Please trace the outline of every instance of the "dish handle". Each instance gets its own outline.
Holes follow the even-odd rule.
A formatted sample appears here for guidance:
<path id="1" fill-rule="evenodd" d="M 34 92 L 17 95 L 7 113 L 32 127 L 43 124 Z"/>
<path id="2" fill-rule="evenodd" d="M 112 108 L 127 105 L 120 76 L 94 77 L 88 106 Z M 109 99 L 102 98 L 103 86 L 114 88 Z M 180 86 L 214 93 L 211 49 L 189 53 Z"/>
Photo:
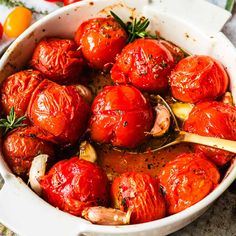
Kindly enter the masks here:
<path id="1" fill-rule="evenodd" d="M 230 12 L 222 8 L 215 5 L 204 0 L 175 0 L 175 4 L 173 4 L 173 0 L 152 0 L 152 8 L 155 7 L 155 10 L 160 11 L 169 15 L 175 16 L 183 21 L 187 22 L 200 31 L 210 36 L 215 34 L 219 32 L 225 24 L 230 17 L 232 16 Z"/>
<path id="2" fill-rule="evenodd" d="M 14 231 L 21 235 L 28 236 L 56 235 L 59 236 L 78 236 L 83 235 L 83 232 L 88 232 L 88 227 L 90 223 L 80 218 L 64 213 L 57 209 L 53 207 L 46 202 L 35 194 L 32 191 L 21 179 L 10 173 L 8 173 L 3 175 L 4 182 L 3 186 L 0 190 L 0 222 L 2 223 Z"/>

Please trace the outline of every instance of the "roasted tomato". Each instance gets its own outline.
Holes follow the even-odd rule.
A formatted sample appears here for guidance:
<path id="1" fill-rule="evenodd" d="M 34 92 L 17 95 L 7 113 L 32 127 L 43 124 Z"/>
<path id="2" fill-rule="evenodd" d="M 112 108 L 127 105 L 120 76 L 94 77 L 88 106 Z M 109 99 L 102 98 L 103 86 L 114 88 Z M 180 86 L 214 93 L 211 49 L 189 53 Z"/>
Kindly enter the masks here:
<path id="1" fill-rule="evenodd" d="M 60 144 L 66 145 L 70 145 L 75 143 L 80 137 L 85 130 L 89 116 L 90 109 L 88 105 L 81 96 L 74 86 L 62 86 L 48 80 L 44 80 L 36 89 L 33 94 L 30 101 L 27 112 L 28 112 L 28 116 L 32 122 L 32 123 L 53 136 L 52 142 L 53 141 Z"/>
<path id="2" fill-rule="evenodd" d="M 1 23 L 0 24 L 0 41 L 2 39 L 3 33 L 3 27 Z"/>
<path id="3" fill-rule="evenodd" d="M 226 91 L 228 86 L 229 79 L 227 74 L 224 68 L 219 62 L 212 58 L 208 56 L 190 56 L 185 58 L 180 61 L 172 72 L 170 77 L 171 89 L 173 97 L 181 101 L 191 103 L 195 103 L 201 101 L 208 100 L 212 100 L 218 97 L 223 95 Z"/>
<path id="4" fill-rule="evenodd" d="M 236 107 L 226 104 L 219 102 L 203 102 L 197 104 L 190 113 L 188 118 L 185 122 L 184 126 L 184 130 L 189 132 L 198 134 L 204 136 L 208 136 L 222 138 L 236 141 Z M 228 161 L 232 159 L 235 154 L 222 150 L 201 145 L 195 145 L 195 150 L 198 152 L 202 152 L 216 164 L 219 165 L 224 165 Z"/>
<path id="5" fill-rule="evenodd" d="M 120 86 L 109 86 L 105 87 L 103 91 L 96 97 L 92 105 L 92 115 L 90 121 L 90 128 L 91 138 L 95 141 L 102 143 L 110 143 L 115 146 L 131 148 L 135 147 L 144 141 L 145 137 L 145 132 L 149 132 L 153 124 L 153 112 L 151 107 L 146 99 L 139 90 L 131 86 L 126 86 L 122 85 Z"/>
<path id="6" fill-rule="evenodd" d="M 37 127 L 32 126 L 32 127 L 19 128 L 12 131 L 6 136 L 3 142 L 3 151 L 4 157 L 7 162 L 14 173 L 24 178 L 28 175 L 29 170 L 34 157 L 40 154 L 48 154 L 52 158 L 54 155 L 54 147 L 52 143 L 43 140 L 40 138 L 45 136 Z"/>
<path id="7" fill-rule="evenodd" d="M 164 198 L 162 197 L 158 180 L 151 177 L 150 175 L 142 173 L 129 172 L 123 174 L 116 178 L 112 184 L 111 191 L 111 196 L 114 207 L 126 212 L 130 210 L 131 212 L 131 217 L 130 221 L 132 224 L 148 222 L 154 220 L 159 219 L 165 216 L 166 210 Z"/>
<path id="8" fill-rule="evenodd" d="M 36 47 L 34 51 L 31 63 L 34 68 L 40 71 L 49 79 L 58 83 L 64 84 L 69 83 L 76 81 L 81 73 L 84 66 L 84 60 L 81 52 L 76 44 L 73 40 L 67 39 L 51 38 L 47 38 L 40 41 Z"/>
<path id="9" fill-rule="evenodd" d="M 168 86 L 168 77 L 172 68 L 174 64 L 174 59 L 171 53 L 163 44 L 156 40 L 152 39 L 137 39 L 132 43 L 128 44 L 122 51 L 118 57 L 111 71 L 111 75 L 114 82 L 121 84 L 131 84 L 143 91 L 151 92 L 162 92 L 166 90 Z"/>
<path id="10" fill-rule="evenodd" d="M 25 115 L 29 101 L 33 92 L 38 85 L 43 79 L 43 77 L 41 73 L 37 71 L 33 70 L 25 70 L 14 74 L 10 76 L 6 79 L 3 81 L 1 89 L 1 106 L 6 114 L 9 114 L 11 108 L 13 107 L 17 117 L 19 117 Z"/>
<path id="11" fill-rule="evenodd" d="M 81 1 L 82 0 L 64 0 L 64 4 L 65 6 L 73 3 Z"/>
<path id="12" fill-rule="evenodd" d="M 77 157 L 74 157 L 68 160 L 63 160 L 54 165 L 48 173 L 40 180 L 40 184 L 43 190 L 43 194 L 45 199 L 54 206 L 62 210 L 77 216 L 81 216 L 82 211 L 87 207 L 100 205 L 105 206 L 108 204 L 108 180 L 106 175 L 101 168 L 97 165 L 88 161 L 82 160 Z"/>
<path id="13" fill-rule="evenodd" d="M 203 154 L 185 153 L 180 155 L 174 160 L 167 163 L 165 167 L 161 171 L 159 177 L 160 181 L 164 194 L 167 203 L 168 213 L 173 214 L 177 213 L 193 205 L 202 199 L 212 191 L 218 184 L 220 179 L 220 175 L 215 165 L 210 162 Z"/>
<path id="14" fill-rule="evenodd" d="M 120 25 L 117 21 L 112 18 L 95 18 L 84 22 L 79 27 L 76 33 L 75 40 L 82 48 L 83 55 L 88 61 L 91 67 L 98 69 L 104 69 L 105 64 L 113 63 L 117 54 L 121 52 L 122 49 L 125 45 L 128 37 L 124 29 Z"/>

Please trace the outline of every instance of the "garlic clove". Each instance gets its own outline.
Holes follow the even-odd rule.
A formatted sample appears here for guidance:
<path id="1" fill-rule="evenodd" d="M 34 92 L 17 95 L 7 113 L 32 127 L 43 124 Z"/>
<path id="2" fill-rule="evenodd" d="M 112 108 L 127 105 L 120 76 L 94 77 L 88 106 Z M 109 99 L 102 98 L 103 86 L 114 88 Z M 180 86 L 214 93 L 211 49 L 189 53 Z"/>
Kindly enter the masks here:
<path id="1" fill-rule="evenodd" d="M 101 207 L 102 206 L 99 206 L 95 207 L 90 207 L 83 210 L 82 215 L 84 218 L 95 224 L 106 225 L 125 225 L 130 223 L 130 221 L 131 211 L 128 211 L 127 213 L 117 209 Z"/>
<path id="2" fill-rule="evenodd" d="M 45 175 L 47 161 L 49 157 L 47 154 L 40 154 L 33 159 L 29 173 L 29 181 L 30 185 L 34 192 L 40 196 L 42 192 L 42 189 L 39 182 L 38 181 L 39 178 Z"/>
<path id="3" fill-rule="evenodd" d="M 80 144 L 80 156 L 79 154 L 80 159 L 86 160 L 92 162 L 96 162 L 97 158 L 97 155 L 95 150 L 91 144 L 89 142 L 85 141 Z"/>
<path id="4" fill-rule="evenodd" d="M 187 103 L 183 103 L 177 102 L 175 103 L 170 105 L 173 112 L 176 117 L 183 121 L 184 121 L 188 118 L 189 114 L 193 108 L 194 106 L 193 104 Z"/>
<path id="5" fill-rule="evenodd" d="M 155 107 L 156 117 L 155 122 L 153 127 L 150 133 L 149 134 L 153 135 L 155 137 L 159 137 L 165 134 L 168 130 L 170 126 L 170 121 L 171 117 L 170 113 L 166 107 L 163 105 L 159 104 Z"/>
<path id="6" fill-rule="evenodd" d="M 77 90 L 82 97 L 90 104 L 92 101 L 93 97 L 92 93 L 90 89 L 82 85 L 75 85 L 76 90 Z"/>
<path id="7" fill-rule="evenodd" d="M 232 93 L 231 92 L 227 92 L 223 95 L 222 100 L 222 102 L 225 104 L 234 105 Z"/>

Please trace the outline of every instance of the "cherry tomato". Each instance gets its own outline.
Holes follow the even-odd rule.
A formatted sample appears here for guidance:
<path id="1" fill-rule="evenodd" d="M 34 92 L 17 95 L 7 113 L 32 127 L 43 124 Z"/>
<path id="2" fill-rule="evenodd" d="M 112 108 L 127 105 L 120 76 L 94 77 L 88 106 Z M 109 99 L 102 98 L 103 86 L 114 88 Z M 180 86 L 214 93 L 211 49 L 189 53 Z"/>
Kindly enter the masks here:
<path id="1" fill-rule="evenodd" d="M 135 147 L 144 141 L 146 136 L 145 132 L 149 132 L 153 124 L 153 114 L 152 109 L 146 98 L 142 95 L 140 91 L 135 88 L 130 86 L 109 86 L 105 87 L 103 91 L 94 99 L 92 106 L 92 115 L 90 121 L 90 130 L 91 138 L 95 141 L 103 143 L 110 143 L 115 146 L 125 147 L 130 148 Z"/>
<path id="2" fill-rule="evenodd" d="M 81 1 L 82 0 L 64 0 L 64 4 L 65 6 L 73 3 Z"/>
<path id="3" fill-rule="evenodd" d="M 2 39 L 3 33 L 3 27 L 1 23 L 0 24 L 0 41 Z"/>
<path id="4" fill-rule="evenodd" d="M 223 95 L 226 91 L 229 83 L 229 79 L 225 70 L 219 62 L 212 58 L 208 56 L 189 56 L 178 63 L 176 67 L 172 72 L 170 77 L 171 89 L 173 97 L 181 101 L 190 103 L 194 103 L 205 100 L 212 100 L 218 97 Z"/>
<path id="5" fill-rule="evenodd" d="M 83 99 L 79 93 L 74 86 L 62 86 L 48 80 L 44 80 L 36 89 L 31 97 L 27 112 L 30 119 L 33 124 L 53 136 L 52 142 L 53 141 L 60 144 L 67 145 L 71 145 L 75 143 L 81 136 L 85 130 L 87 123 L 90 109 L 87 103 Z"/>
<path id="6" fill-rule="evenodd" d="M 9 37 L 13 37 L 13 38 L 17 37 L 22 33 L 30 26 L 32 19 L 32 12 L 28 9 L 24 7 L 16 7 L 7 17 L 4 23 L 4 30 L 5 34 Z"/>
<path id="7" fill-rule="evenodd" d="M 112 184 L 111 191 L 111 196 L 112 202 L 114 207 L 126 212 L 131 209 L 131 223 L 133 224 L 146 222 L 162 218 L 165 216 L 166 210 L 164 198 L 162 197 L 158 180 L 153 178 L 149 174 L 131 172 L 127 172 L 116 178 Z"/>
<path id="8" fill-rule="evenodd" d="M 1 106 L 6 114 L 9 114 L 10 111 L 13 106 L 17 117 L 19 117 L 25 115 L 29 101 L 33 92 L 38 85 L 43 79 L 43 77 L 41 73 L 37 71 L 33 70 L 25 70 L 14 74 L 10 76 L 6 79 L 3 81 L 1 89 Z"/>
<path id="9" fill-rule="evenodd" d="M 43 191 L 44 198 L 51 204 L 56 207 L 62 210 L 77 216 L 81 216 L 82 211 L 87 207 L 101 205 L 106 206 L 108 203 L 108 180 L 106 175 L 101 168 L 97 165 L 88 161 L 82 160 L 77 157 L 74 157 L 68 160 L 63 160 L 54 165 L 51 169 L 40 181 Z"/>
<path id="10" fill-rule="evenodd" d="M 162 92 L 166 90 L 168 86 L 168 76 L 174 64 L 174 59 L 172 55 L 169 50 L 158 41 L 153 39 L 138 39 L 133 42 L 127 45 L 122 51 L 113 67 L 111 71 L 111 75 L 114 82 L 121 84 L 131 84 L 143 91 L 152 92 L 150 91 Z"/>
<path id="11" fill-rule="evenodd" d="M 9 165 L 13 172 L 14 173 L 24 178 L 28 175 L 29 170 L 34 157 L 40 154 L 48 154 L 52 158 L 54 155 L 54 148 L 52 143 L 45 141 L 40 138 L 45 135 L 36 127 L 30 127 L 19 128 L 12 131 L 4 138 L 3 145 L 3 151 L 4 157 L 6 161 Z"/>
<path id="12" fill-rule="evenodd" d="M 203 102 L 199 103 L 194 107 L 184 125 L 184 130 L 204 136 L 208 136 L 222 138 L 236 141 L 236 107 L 226 104 L 219 102 Z M 198 152 L 202 152 L 215 163 L 218 165 L 223 165 L 227 162 L 232 159 L 235 154 L 226 151 L 222 151 L 222 150 L 200 145 L 195 145 L 195 150 Z"/>
<path id="13" fill-rule="evenodd" d="M 81 53 L 76 44 L 73 40 L 67 39 L 47 38 L 40 41 L 36 47 L 34 51 L 31 63 L 33 67 L 38 70 L 49 79 L 58 83 L 64 84 L 73 82 L 78 79 L 82 71 L 84 64 L 84 60 Z"/>
<path id="14" fill-rule="evenodd" d="M 211 192 L 218 184 L 220 179 L 220 175 L 217 169 L 214 164 L 207 160 L 203 154 L 185 153 L 180 155 L 174 160 L 166 164 L 161 171 L 159 175 L 160 183 L 162 187 L 167 204 L 168 212 L 170 214 L 174 214 L 179 212 L 193 205 L 198 202 Z"/>
<path id="15" fill-rule="evenodd" d="M 98 69 L 104 69 L 105 64 L 114 63 L 116 55 L 120 52 L 125 45 L 127 40 L 127 35 L 124 29 L 120 25 L 117 21 L 112 18 L 95 18 L 82 23 L 77 30 L 75 37 L 75 41 L 82 47 L 82 51 L 84 56 L 89 63 L 91 67 Z"/>

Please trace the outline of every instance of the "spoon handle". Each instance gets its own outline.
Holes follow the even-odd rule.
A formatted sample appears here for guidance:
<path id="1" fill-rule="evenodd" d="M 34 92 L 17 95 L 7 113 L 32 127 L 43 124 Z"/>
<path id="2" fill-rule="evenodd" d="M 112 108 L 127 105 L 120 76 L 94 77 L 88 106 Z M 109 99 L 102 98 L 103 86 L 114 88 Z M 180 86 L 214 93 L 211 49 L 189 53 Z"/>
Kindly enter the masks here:
<path id="1" fill-rule="evenodd" d="M 180 131 L 179 135 L 179 141 L 182 142 L 187 142 L 205 145 L 208 146 L 224 150 L 234 153 L 236 153 L 236 141 L 233 141 L 219 138 L 202 136 L 195 134 L 182 131 Z"/>

